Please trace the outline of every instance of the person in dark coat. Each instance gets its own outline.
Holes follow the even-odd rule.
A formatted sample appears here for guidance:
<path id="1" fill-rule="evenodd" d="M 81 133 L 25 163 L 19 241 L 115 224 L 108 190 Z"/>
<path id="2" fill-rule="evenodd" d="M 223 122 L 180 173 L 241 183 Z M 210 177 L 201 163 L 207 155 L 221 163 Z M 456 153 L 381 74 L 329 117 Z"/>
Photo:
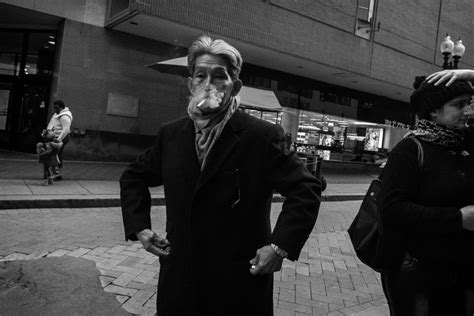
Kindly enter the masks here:
<path id="1" fill-rule="evenodd" d="M 382 284 L 389 304 L 391 315 L 473 315 L 474 311 L 474 154 L 468 119 L 473 113 L 471 101 L 474 90 L 471 82 L 459 77 L 463 71 L 450 70 L 432 74 L 425 81 L 425 77 L 417 78 L 416 86 L 410 100 L 411 109 L 418 117 L 416 129 L 396 145 L 390 154 L 382 175 L 382 188 L 378 200 L 384 228 L 401 233 L 406 251 L 405 258 L 398 269 L 387 270 L 382 273 Z M 420 141 L 423 152 L 423 164 L 419 167 L 418 148 L 412 137 Z M 471 71 L 470 80 L 474 80 L 474 72 Z"/>
<path id="2" fill-rule="evenodd" d="M 297 260 L 301 250 L 314 226 L 320 205 L 320 181 L 307 171 L 294 152 L 287 149 L 285 135 L 281 127 L 253 117 L 239 110 L 240 99 L 238 93 L 242 85 L 239 76 L 242 64 L 240 53 L 226 42 L 202 36 L 189 47 L 188 62 L 191 77 L 189 83 L 190 96 L 187 116 L 161 126 L 154 144 L 125 170 L 120 180 L 123 221 L 127 240 L 140 240 L 146 250 L 160 257 L 160 269 L 157 298 L 157 311 L 159 316 L 180 315 L 273 315 L 273 272 L 280 270 L 283 258 Z M 166 200 L 166 239 L 151 231 L 149 187 L 164 185 Z M 271 202 L 274 188 L 286 198 L 273 231 L 270 222 Z"/>

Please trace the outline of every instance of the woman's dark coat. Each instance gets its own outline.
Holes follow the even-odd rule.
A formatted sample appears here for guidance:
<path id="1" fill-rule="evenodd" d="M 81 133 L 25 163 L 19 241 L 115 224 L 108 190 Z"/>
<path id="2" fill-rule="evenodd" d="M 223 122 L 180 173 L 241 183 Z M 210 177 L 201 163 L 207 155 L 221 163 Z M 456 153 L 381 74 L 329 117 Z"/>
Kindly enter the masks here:
<path id="1" fill-rule="evenodd" d="M 193 123 L 188 117 L 164 125 L 159 131 L 155 144 L 126 169 L 121 178 L 121 197 L 126 239 L 136 240 L 135 233 L 146 228 L 151 228 L 149 187 L 164 185 L 166 199 L 167 237 L 171 244 L 171 255 L 160 259 L 161 266 L 158 285 L 157 306 L 158 315 L 273 315 L 273 275 L 254 276 L 249 273 L 249 260 L 255 256 L 256 250 L 270 243 L 275 243 L 289 253 L 289 259 L 296 260 L 316 221 L 320 202 L 320 182 L 309 173 L 295 155 L 286 149 L 286 142 L 281 127 L 255 118 L 238 110 L 231 118 L 209 154 L 206 166 L 201 173 L 195 150 L 195 131 Z M 270 219 L 271 200 L 274 188 L 287 198 L 272 234 Z"/>
<path id="2" fill-rule="evenodd" d="M 402 232 L 406 239 L 406 246 L 409 252 L 426 266 L 438 267 L 437 274 L 440 278 L 444 273 L 449 274 L 454 270 L 466 277 L 474 275 L 474 233 L 463 229 L 460 209 L 465 206 L 474 205 L 474 151 L 459 153 L 455 153 L 447 148 L 439 145 L 422 141 L 424 156 L 423 168 L 418 167 L 418 150 L 415 142 L 408 138 L 401 141 L 392 151 L 383 174 L 383 187 L 379 200 L 384 226 Z M 474 149 L 472 145 L 467 146 L 468 150 Z"/>

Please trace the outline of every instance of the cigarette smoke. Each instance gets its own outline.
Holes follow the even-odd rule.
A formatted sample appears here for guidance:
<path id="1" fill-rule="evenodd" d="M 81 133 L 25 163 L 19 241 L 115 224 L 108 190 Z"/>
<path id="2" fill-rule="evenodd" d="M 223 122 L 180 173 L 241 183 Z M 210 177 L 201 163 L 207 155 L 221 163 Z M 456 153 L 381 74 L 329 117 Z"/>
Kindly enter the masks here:
<path id="1" fill-rule="evenodd" d="M 197 107 L 202 113 L 212 112 L 219 108 L 222 102 L 224 96 L 224 92 L 218 92 L 215 86 L 211 86 L 210 89 L 202 88 L 194 92 L 191 96 L 190 104 Z"/>

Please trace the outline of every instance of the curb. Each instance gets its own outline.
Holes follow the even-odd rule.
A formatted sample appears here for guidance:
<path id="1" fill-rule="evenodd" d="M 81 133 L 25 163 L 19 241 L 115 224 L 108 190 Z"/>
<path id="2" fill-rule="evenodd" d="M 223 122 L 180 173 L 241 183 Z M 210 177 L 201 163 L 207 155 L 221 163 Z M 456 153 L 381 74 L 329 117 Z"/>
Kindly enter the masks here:
<path id="1" fill-rule="evenodd" d="M 80 198 L 82 199 L 75 198 L 53 199 L 48 200 L 38 199 L 34 200 L 30 199 L 0 200 L 0 209 L 24 209 L 47 208 L 89 208 L 112 207 L 120 207 L 121 205 L 119 197 L 115 197 L 111 198 Z M 351 201 L 362 200 L 365 195 L 324 195 L 320 198 L 322 202 Z M 151 200 L 151 206 L 165 206 L 165 197 L 156 197 Z M 284 202 L 285 198 L 281 196 L 275 196 L 271 199 L 273 203 L 280 203 Z"/>

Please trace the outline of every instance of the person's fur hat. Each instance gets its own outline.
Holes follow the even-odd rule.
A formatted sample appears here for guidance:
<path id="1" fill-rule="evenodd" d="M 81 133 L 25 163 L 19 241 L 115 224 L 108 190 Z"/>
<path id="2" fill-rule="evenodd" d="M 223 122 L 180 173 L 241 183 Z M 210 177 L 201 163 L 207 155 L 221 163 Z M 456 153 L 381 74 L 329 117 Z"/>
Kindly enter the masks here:
<path id="1" fill-rule="evenodd" d="M 468 81 L 456 81 L 449 86 L 447 86 L 443 83 L 436 86 L 432 83 L 428 83 L 425 76 L 417 76 L 413 85 L 416 90 L 412 93 L 410 100 L 410 105 L 411 111 L 419 116 L 419 118 L 430 119 L 430 113 L 443 107 L 446 102 L 458 96 L 465 94 L 474 95 L 474 89 L 472 83 Z"/>

